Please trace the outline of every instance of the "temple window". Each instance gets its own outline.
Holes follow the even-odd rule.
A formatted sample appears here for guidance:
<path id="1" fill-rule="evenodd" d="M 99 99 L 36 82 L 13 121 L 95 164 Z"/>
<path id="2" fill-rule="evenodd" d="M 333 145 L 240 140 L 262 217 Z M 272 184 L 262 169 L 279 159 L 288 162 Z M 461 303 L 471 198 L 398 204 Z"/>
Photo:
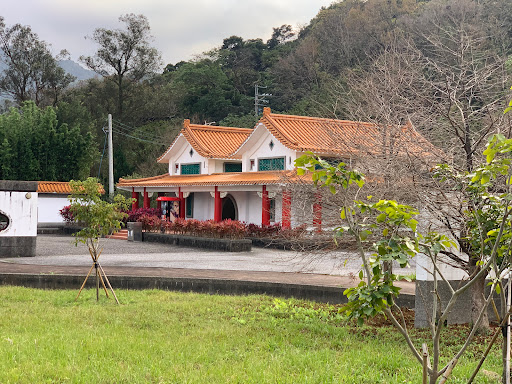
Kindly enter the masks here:
<path id="1" fill-rule="evenodd" d="M 274 158 L 258 159 L 258 170 L 261 171 L 282 170 L 286 169 L 285 168 L 285 159 L 284 157 L 280 157 L 278 158 Z"/>
<path id="2" fill-rule="evenodd" d="M 181 164 L 181 175 L 185 175 L 200 174 L 200 163 L 195 163 L 191 164 Z"/>
<path id="3" fill-rule="evenodd" d="M 224 163 L 224 172 L 242 172 L 242 163 L 231 163 L 228 162 Z"/>

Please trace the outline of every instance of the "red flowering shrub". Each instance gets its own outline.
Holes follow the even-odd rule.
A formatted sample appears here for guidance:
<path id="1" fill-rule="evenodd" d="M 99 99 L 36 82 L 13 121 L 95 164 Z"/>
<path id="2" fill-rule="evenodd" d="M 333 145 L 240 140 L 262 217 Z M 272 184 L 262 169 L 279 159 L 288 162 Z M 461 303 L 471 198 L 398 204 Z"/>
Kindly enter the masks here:
<path id="1" fill-rule="evenodd" d="M 136 219 L 143 223 L 143 229 L 147 231 L 163 231 L 167 233 L 171 233 L 192 236 L 196 236 L 216 238 L 223 238 L 240 239 L 248 237 L 270 238 L 268 237 L 291 239 L 301 237 L 307 232 L 307 224 L 291 229 L 282 229 L 281 224 L 277 223 L 262 227 L 255 224 L 247 224 L 243 222 L 228 219 L 217 223 L 212 220 L 202 221 L 194 219 L 189 219 L 177 218 L 173 221 L 162 220 L 158 217 L 153 215 L 143 214 Z"/>
<path id="2" fill-rule="evenodd" d="M 138 222 L 141 216 L 145 215 L 150 216 L 155 216 L 159 218 L 162 216 L 162 210 L 157 208 L 139 208 L 133 211 L 129 210 L 128 210 L 124 212 L 128 214 L 124 222 Z"/>
<path id="3" fill-rule="evenodd" d="M 138 220 L 140 222 L 142 222 L 142 226 L 143 230 L 148 231 L 159 231 L 162 223 L 162 220 L 158 217 L 157 216 L 144 214 L 144 215 L 140 216 Z"/>
<path id="4" fill-rule="evenodd" d="M 61 215 L 66 223 L 71 223 L 75 221 L 74 218 L 74 217 L 70 209 L 70 205 L 64 207 L 60 210 L 59 211 L 60 215 Z"/>

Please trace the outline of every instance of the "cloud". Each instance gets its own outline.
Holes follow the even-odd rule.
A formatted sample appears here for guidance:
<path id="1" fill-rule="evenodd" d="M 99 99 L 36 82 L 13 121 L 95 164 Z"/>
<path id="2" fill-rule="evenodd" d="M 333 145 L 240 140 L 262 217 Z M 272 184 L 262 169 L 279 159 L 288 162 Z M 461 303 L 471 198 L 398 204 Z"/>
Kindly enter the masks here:
<path id="1" fill-rule="evenodd" d="M 44 0 L 1 0 L 6 9 L 2 12 L 8 26 L 17 23 L 30 26 L 44 40 L 52 44 L 55 54 L 62 49 L 67 49 L 75 61 L 81 55 L 89 55 L 94 53 L 95 49 L 94 43 L 83 37 L 92 34 L 96 27 L 115 28 L 123 27 L 118 21 L 119 16 L 127 13 L 144 14 L 150 22 L 155 45 L 162 53 L 164 63 L 175 63 L 181 60 L 190 60 L 192 56 L 222 45 L 222 39 L 237 34 L 245 39 L 256 38 L 269 39 L 273 28 L 285 24 L 296 26 L 308 23 L 317 13 L 321 7 L 329 5 L 332 0 L 261 0 L 257 2 L 245 0 L 190 0 L 186 1 L 152 0 Z"/>

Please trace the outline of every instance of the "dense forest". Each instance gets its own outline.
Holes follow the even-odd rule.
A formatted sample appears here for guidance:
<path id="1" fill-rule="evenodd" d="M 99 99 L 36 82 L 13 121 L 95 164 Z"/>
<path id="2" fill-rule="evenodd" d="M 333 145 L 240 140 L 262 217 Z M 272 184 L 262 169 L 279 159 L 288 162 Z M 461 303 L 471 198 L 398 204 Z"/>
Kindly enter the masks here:
<path id="1" fill-rule="evenodd" d="M 115 178 L 149 176 L 166 172 L 155 160 L 178 133 L 184 118 L 191 118 L 192 122 L 231 126 L 252 127 L 257 120 L 255 113 L 255 84 L 265 95 L 269 106 L 276 112 L 376 122 L 380 124 L 403 124 L 409 121 L 420 131 L 450 154 L 464 168 L 471 169 L 474 155 L 492 131 L 510 132 L 509 116 L 502 113 L 510 96 L 512 55 L 512 1 L 502 0 L 344 0 L 322 9 L 310 23 L 298 30 L 289 25 L 276 26 L 269 41 L 228 36 L 215 48 L 187 62 L 161 63 L 160 54 L 151 45 L 150 25 L 143 15 L 120 16 L 120 28 L 116 30 L 97 28 L 91 38 L 98 48 L 95 56 L 81 57 L 82 64 L 99 74 L 95 79 L 77 82 L 54 63 L 67 52 L 51 56 L 46 42 L 41 41 L 29 26 L 10 25 L 0 16 L 0 53 L 6 67 L 0 77 L 0 91 L 12 97 L 11 108 L 5 107 L 0 118 L 0 178 L 66 180 L 92 175 L 104 178 L 107 170 L 103 159 L 107 113 L 113 113 Z"/>

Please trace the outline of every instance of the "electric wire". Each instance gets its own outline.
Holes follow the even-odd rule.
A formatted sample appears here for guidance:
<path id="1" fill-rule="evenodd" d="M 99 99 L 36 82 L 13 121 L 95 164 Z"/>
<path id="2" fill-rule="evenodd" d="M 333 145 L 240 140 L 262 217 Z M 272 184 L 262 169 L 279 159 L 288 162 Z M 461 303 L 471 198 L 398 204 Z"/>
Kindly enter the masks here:
<path id="1" fill-rule="evenodd" d="M 148 139 L 158 140 L 161 137 L 158 135 L 153 134 L 146 132 L 136 132 L 135 134 L 135 130 L 130 130 L 117 125 L 118 124 L 113 124 L 113 128 L 114 127 L 120 131 L 121 131 L 127 134 L 132 134 L 132 135 L 136 134 L 139 138 L 140 137 Z"/>
<path id="2" fill-rule="evenodd" d="M 134 136 L 139 138 L 148 140 L 153 141 L 157 141 L 161 139 L 161 137 L 156 135 L 148 134 L 141 132 L 130 131 L 113 124 L 113 128 L 120 132 L 124 133 L 125 134 Z"/>
<path id="3" fill-rule="evenodd" d="M 129 134 L 133 134 L 133 132 L 135 132 L 137 128 L 130 126 L 119 121 L 113 119 L 113 125 L 114 125 L 119 129 Z M 160 136 L 152 133 L 150 132 L 137 132 L 137 135 L 144 138 L 149 139 L 156 140 L 160 139 Z"/>
<path id="4" fill-rule="evenodd" d="M 157 145 L 162 146 L 165 144 L 161 142 L 162 141 L 158 142 L 151 140 L 149 140 L 134 136 L 121 131 L 113 127 L 113 132 L 119 135 L 120 135 L 131 138 L 136 140 L 153 144 Z"/>

